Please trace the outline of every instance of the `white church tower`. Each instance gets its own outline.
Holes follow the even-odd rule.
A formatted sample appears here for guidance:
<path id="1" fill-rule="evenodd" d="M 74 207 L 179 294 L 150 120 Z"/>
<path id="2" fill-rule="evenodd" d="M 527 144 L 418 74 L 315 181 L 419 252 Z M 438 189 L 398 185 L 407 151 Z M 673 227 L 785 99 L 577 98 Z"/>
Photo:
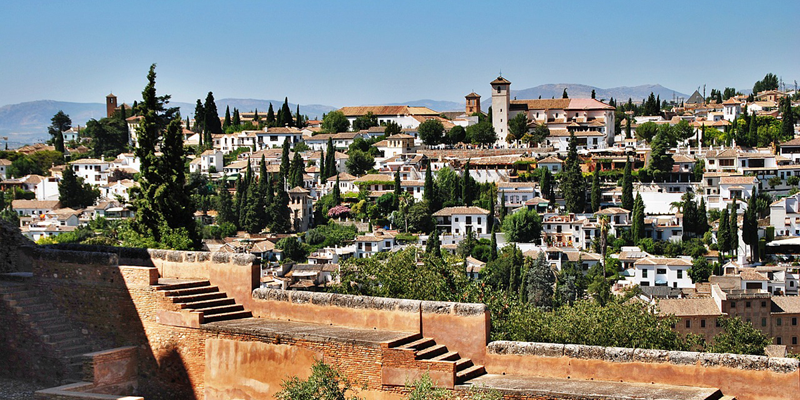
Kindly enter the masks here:
<path id="1" fill-rule="evenodd" d="M 511 82 L 500 76 L 491 82 L 492 88 L 492 118 L 493 126 L 497 136 L 497 143 L 504 144 L 508 133 L 508 118 L 510 103 L 510 86 Z"/>

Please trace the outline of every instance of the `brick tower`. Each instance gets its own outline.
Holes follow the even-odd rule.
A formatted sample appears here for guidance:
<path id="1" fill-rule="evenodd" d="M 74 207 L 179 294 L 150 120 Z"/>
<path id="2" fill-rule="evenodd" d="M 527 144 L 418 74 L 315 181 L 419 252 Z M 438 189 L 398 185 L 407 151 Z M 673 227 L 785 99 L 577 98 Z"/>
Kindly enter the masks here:
<path id="1" fill-rule="evenodd" d="M 117 107 L 117 97 L 112 93 L 108 95 L 107 94 L 106 99 L 107 117 L 110 118 L 113 116 L 115 111 Z"/>
<path id="2" fill-rule="evenodd" d="M 466 114 L 469 116 L 475 113 L 481 113 L 480 106 L 480 95 L 473 92 L 465 96 L 466 100 Z"/>

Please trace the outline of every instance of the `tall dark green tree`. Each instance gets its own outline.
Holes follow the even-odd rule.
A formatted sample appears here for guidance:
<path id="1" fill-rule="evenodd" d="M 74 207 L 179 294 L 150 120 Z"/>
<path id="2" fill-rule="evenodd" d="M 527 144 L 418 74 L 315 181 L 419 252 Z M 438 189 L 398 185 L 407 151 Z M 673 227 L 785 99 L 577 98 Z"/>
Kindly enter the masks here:
<path id="1" fill-rule="evenodd" d="M 72 121 L 69 116 L 60 110 L 51 118 L 51 124 L 48 128 L 48 132 L 52 137 L 52 142 L 55 148 L 55 150 L 63 153 L 65 150 L 65 146 L 63 133 L 71 128 Z"/>
<path id="2" fill-rule="evenodd" d="M 66 167 L 63 172 L 61 181 L 58 186 L 59 190 L 59 197 L 62 207 L 67 207 L 75 209 L 81 209 L 93 205 L 96 200 L 100 195 L 100 191 L 89 184 L 83 182 L 83 178 L 78 177 L 72 167 Z M 4 207 L 0 207 L 1 212 Z M 4 196 L 1 192 L 0 196 Z"/>
<path id="3" fill-rule="evenodd" d="M 200 241 L 194 223 L 194 210 L 185 183 L 185 157 L 183 151 L 183 136 L 178 111 L 174 108 L 167 109 L 165 105 L 169 103 L 170 95 L 157 96 L 155 86 L 155 63 L 148 72 L 148 83 L 142 93 L 143 100 L 136 111 L 143 117 L 137 131 L 139 145 L 136 149 L 136 155 L 141 161 L 140 173 L 138 181 L 139 187 L 131 190 L 132 206 L 136 214 L 131 226 L 140 237 L 149 238 L 167 247 L 186 249 L 199 247 Z M 160 147 L 162 154 L 161 158 L 155 155 L 156 147 Z"/>
<path id="4" fill-rule="evenodd" d="M 785 140 L 790 139 L 794 137 L 794 125 L 795 121 L 794 114 L 791 104 L 791 98 L 787 96 L 783 98 L 782 103 L 783 105 L 781 115 L 781 128 L 782 136 Z"/>
<path id="5" fill-rule="evenodd" d="M 463 179 L 462 188 L 462 197 L 463 201 L 466 206 L 471 206 L 474 198 L 474 191 L 472 181 L 473 179 L 470 174 L 470 161 L 468 160 L 465 165 L 462 178 Z"/>
<path id="6" fill-rule="evenodd" d="M 225 179 L 223 179 L 223 184 L 219 185 L 218 194 L 216 200 L 216 206 L 217 216 L 216 221 L 218 225 L 225 223 L 230 223 L 235 226 L 238 225 L 238 219 L 235 212 L 233 200 L 229 191 L 224 185 Z"/>
<path id="7" fill-rule="evenodd" d="M 697 210 L 697 222 L 695 225 L 695 232 L 696 236 L 702 238 L 705 233 L 709 230 L 707 210 L 703 197 L 699 195 L 700 199 Z"/>
<path id="8" fill-rule="evenodd" d="M 237 127 L 241 125 L 241 117 L 238 109 L 236 108 L 234 108 L 234 110 L 232 120 L 232 125 Z"/>
<path id="9" fill-rule="evenodd" d="M 432 166 L 430 162 L 428 162 L 426 168 L 424 184 L 423 199 L 427 201 L 431 206 L 436 201 L 437 195 L 432 174 Z M 439 211 L 436 208 L 435 211 Z"/>
<path id="10" fill-rule="evenodd" d="M 497 195 L 494 185 L 490 190 L 488 212 L 489 210 L 489 214 L 487 217 L 487 230 L 492 231 L 494 227 L 495 217 L 495 199 Z"/>
<path id="11" fill-rule="evenodd" d="M 497 229 L 495 225 L 491 230 L 490 250 L 489 261 L 491 261 L 496 260 L 498 255 L 497 242 L 496 233 Z"/>
<path id="12" fill-rule="evenodd" d="M 585 181 L 580 166 L 577 150 L 577 141 L 575 138 L 574 132 L 570 132 L 570 142 L 562 181 L 560 186 L 565 199 L 566 207 L 567 211 L 571 213 L 581 213 L 585 211 Z"/>
<path id="13" fill-rule="evenodd" d="M 717 241 L 719 249 L 721 253 L 726 253 L 730 250 L 731 236 L 729 225 L 730 221 L 729 216 L 728 207 L 724 207 L 722 211 L 719 220 L 719 225 L 717 235 Z"/>
<path id="14" fill-rule="evenodd" d="M 400 172 L 399 168 L 395 173 L 394 178 L 394 189 L 393 208 L 398 210 L 400 195 L 401 197 L 402 190 L 400 176 Z"/>
<path id="15" fill-rule="evenodd" d="M 300 152 L 295 152 L 290 166 L 289 183 L 289 187 L 293 188 L 296 187 L 303 187 L 303 176 L 305 171 L 304 166 L 304 162 L 301 156 Z"/>
<path id="16" fill-rule="evenodd" d="M 285 100 L 280 112 L 282 120 L 278 122 L 280 127 L 286 126 L 293 127 L 294 123 L 291 111 L 288 104 L 288 97 L 285 97 Z"/>
<path id="17" fill-rule="evenodd" d="M 320 173 L 319 171 L 321 183 L 322 182 L 324 184 L 329 176 L 326 170 L 326 166 L 325 153 L 324 151 L 320 151 L 320 156 L 319 165 Z"/>
<path id="18" fill-rule="evenodd" d="M 226 106 L 225 117 L 222 127 L 223 131 L 224 130 L 231 126 L 232 122 L 230 110 L 229 106 Z"/>
<path id="19" fill-rule="evenodd" d="M 758 145 L 758 125 L 757 120 L 756 113 L 753 113 L 748 124 L 749 131 L 748 132 L 746 145 L 754 147 Z"/>
<path id="20" fill-rule="evenodd" d="M 637 193 L 633 208 L 632 217 L 632 226 L 631 233 L 632 239 L 636 244 L 640 239 L 644 238 L 644 214 L 645 206 L 640 193 Z"/>
<path id="21" fill-rule="evenodd" d="M 683 240 L 685 241 L 696 236 L 695 235 L 697 230 L 696 226 L 698 217 L 697 206 L 693 199 L 693 196 L 689 191 L 683 195 Z"/>
<path id="22" fill-rule="evenodd" d="M 622 185 L 622 191 L 621 196 L 622 208 L 631 211 L 633 206 L 634 201 L 633 192 L 633 187 L 631 165 L 630 159 L 626 157 L 626 162 L 624 170 Z"/>
<path id="23" fill-rule="evenodd" d="M 203 107 L 205 112 L 204 123 L 204 128 L 203 132 L 205 133 L 204 142 L 207 147 L 210 146 L 211 140 L 211 134 L 218 134 L 223 132 L 217 107 L 215 103 L 214 97 L 212 92 L 209 92 L 207 96 Z"/>
<path id="24" fill-rule="evenodd" d="M 426 244 L 426 253 L 431 255 L 436 258 L 441 258 L 441 248 L 439 236 L 440 233 L 437 226 L 429 236 L 428 240 Z"/>
<path id="25" fill-rule="evenodd" d="M 250 160 L 248 158 L 246 169 L 243 173 L 244 175 L 240 172 L 239 181 L 237 187 L 237 201 L 238 225 L 240 228 L 244 228 L 245 224 L 247 204 L 250 202 L 249 196 L 250 192 L 249 188 L 252 178 Z"/>
<path id="26" fill-rule="evenodd" d="M 591 208 L 592 212 L 596 212 L 600 210 L 600 206 L 602 194 L 601 192 L 599 176 L 599 164 L 596 163 L 595 166 L 592 179 L 591 198 Z"/>
<path id="27" fill-rule="evenodd" d="M 277 126 L 277 122 L 274 110 L 272 105 L 270 102 L 266 118 L 267 125 L 271 127 Z"/>
<path id="28" fill-rule="evenodd" d="M 501 191 L 500 196 L 500 204 L 499 215 L 499 219 L 501 223 L 503 222 L 507 213 L 505 195 L 504 191 Z"/>
<path id="29" fill-rule="evenodd" d="M 526 283 L 528 301 L 537 307 L 547 310 L 553 307 L 554 287 L 557 280 L 549 262 L 545 258 L 544 252 L 539 252 L 535 261 L 530 258 L 526 260 L 530 265 L 527 270 Z"/>
<path id="30" fill-rule="evenodd" d="M 290 145 L 288 137 L 284 141 L 282 148 L 281 162 L 279 172 L 280 176 L 280 180 L 279 184 L 282 185 L 285 180 L 288 179 L 289 170 L 290 166 L 290 159 L 289 155 L 290 151 Z"/>
<path id="31" fill-rule="evenodd" d="M 562 98 L 565 99 L 569 98 L 567 91 L 567 90 L 565 87 L 562 94 Z"/>
<path id="32" fill-rule="evenodd" d="M 757 201 L 758 195 L 755 191 L 748 200 L 747 208 L 743 216 L 742 233 L 742 240 L 750 248 L 751 258 L 753 262 L 760 260 L 759 248 L 758 225 Z"/>
<path id="33" fill-rule="evenodd" d="M 337 205 L 341 203 L 340 179 L 339 175 L 336 175 L 336 179 L 334 187 L 332 192 L 333 202 L 336 206 Z"/>
<path id="34" fill-rule="evenodd" d="M 336 164 L 336 152 L 333 143 L 332 138 L 329 137 L 327 145 L 326 152 L 327 157 L 325 170 L 326 170 L 327 177 L 332 177 L 330 176 L 338 175 L 338 170 Z"/>
<path id="35" fill-rule="evenodd" d="M 739 246 L 739 232 L 738 217 L 736 199 L 735 197 L 731 206 L 730 221 L 728 227 L 730 231 L 730 242 L 729 247 L 733 255 L 737 255 Z"/>
<path id="36" fill-rule="evenodd" d="M 289 206 L 289 198 L 288 194 L 281 183 L 279 182 L 276 195 L 272 204 L 272 209 L 270 213 L 272 217 L 272 223 L 269 230 L 274 233 L 286 233 L 290 232 L 292 228 L 290 211 Z"/>
<path id="37" fill-rule="evenodd" d="M 192 128 L 193 131 L 197 133 L 201 133 L 204 131 L 205 113 L 201 99 L 197 99 L 194 112 L 195 122 Z M 202 135 L 201 138 L 202 141 Z"/>

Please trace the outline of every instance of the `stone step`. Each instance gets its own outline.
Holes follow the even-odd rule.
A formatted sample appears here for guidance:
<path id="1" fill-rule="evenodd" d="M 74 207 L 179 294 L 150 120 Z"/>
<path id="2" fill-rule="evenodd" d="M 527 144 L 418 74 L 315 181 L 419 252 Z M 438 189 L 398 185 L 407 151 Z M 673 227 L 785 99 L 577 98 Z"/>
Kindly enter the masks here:
<path id="1" fill-rule="evenodd" d="M 441 344 L 437 345 L 431 346 L 417 352 L 415 357 L 418 359 L 428 359 L 439 355 L 447 352 L 448 350 L 446 346 Z"/>
<path id="2" fill-rule="evenodd" d="M 45 300 L 39 297 L 32 296 L 30 297 L 26 297 L 12 298 L 14 297 L 8 299 L 8 303 L 13 306 L 22 306 L 38 304 L 47 304 Z"/>
<path id="3" fill-rule="evenodd" d="M 404 337 L 387 342 L 388 348 L 393 348 L 400 347 L 413 341 L 419 340 L 422 336 L 418 333 L 410 334 Z"/>
<path id="4" fill-rule="evenodd" d="M 435 340 L 431 338 L 423 338 L 401 346 L 401 348 L 408 349 L 419 350 L 435 345 Z"/>
<path id="5" fill-rule="evenodd" d="M 42 319 L 50 318 L 59 316 L 59 313 L 55 309 L 49 308 L 51 309 L 39 311 L 29 312 L 22 311 L 21 313 L 28 321 L 33 322 Z"/>
<path id="6" fill-rule="evenodd" d="M 85 344 L 78 344 L 67 347 L 57 348 L 55 351 L 59 358 L 69 358 L 72 356 L 80 356 L 86 353 L 90 353 L 92 350 L 90 346 Z"/>
<path id="7" fill-rule="evenodd" d="M 252 313 L 249 311 L 236 311 L 236 312 L 217 314 L 212 315 L 208 316 L 204 316 L 204 323 L 219 321 L 237 319 L 248 318 L 252 317 Z"/>
<path id="8" fill-rule="evenodd" d="M 206 307 L 212 307 L 228 305 L 235 304 L 235 299 L 231 298 L 221 298 L 217 299 L 201 301 L 181 303 L 180 306 L 181 309 L 200 309 Z"/>
<path id="9" fill-rule="evenodd" d="M 10 273 L 4 273 L 0 274 L 0 280 L 4 281 L 23 282 L 31 280 L 33 277 L 33 272 L 12 272 Z"/>
<path id="10" fill-rule="evenodd" d="M 79 337 L 69 337 L 53 341 L 51 340 L 47 340 L 44 342 L 59 348 L 67 348 L 77 346 L 83 344 L 83 338 Z"/>
<path id="11" fill-rule="evenodd" d="M 48 333 L 50 334 L 42 334 L 44 340 L 50 342 L 57 342 L 61 340 L 76 338 L 78 339 L 82 339 L 81 335 L 74 331 L 70 330 L 61 330 L 63 331 Z"/>
<path id="12" fill-rule="evenodd" d="M 476 365 L 471 367 L 470 367 L 460 371 L 456 373 L 456 380 L 460 382 L 471 379 L 477 376 L 485 374 L 485 368 L 481 365 Z"/>
<path id="13" fill-rule="evenodd" d="M 38 293 L 34 290 L 26 289 L 21 290 L 15 290 L 6 292 L 4 295 L 6 298 L 11 299 L 34 298 L 38 297 Z"/>
<path id="14" fill-rule="evenodd" d="M 216 286 L 204 286 L 202 287 L 188 288 L 184 289 L 168 290 L 164 291 L 165 295 L 169 297 L 209 293 L 219 292 L 219 288 Z"/>
<path id="15" fill-rule="evenodd" d="M 461 358 L 457 360 L 456 361 L 456 370 L 459 371 L 470 367 L 474 365 L 471 359 L 465 358 Z"/>
<path id="16" fill-rule="evenodd" d="M 196 294 L 191 295 L 175 296 L 171 296 L 170 299 L 175 303 L 186 303 L 202 301 L 216 299 L 226 298 L 227 297 L 226 293 L 222 292 L 214 292 L 210 293 Z"/>
<path id="17" fill-rule="evenodd" d="M 199 309 L 194 310 L 203 312 L 204 319 L 211 315 L 222 314 L 230 313 L 244 310 L 244 306 L 235 304 L 233 305 L 229 305 Z"/>
<path id="18" fill-rule="evenodd" d="M 159 291 L 167 291 L 172 290 L 194 288 L 199 287 L 210 286 L 210 282 L 206 280 L 202 280 L 198 281 L 190 281 L 170 283 L 160 284 L 154 288 Z"/>
<path id="19" fill-rule="evenodd" d="M 62 321 L 59 323 L 52 323 L 44 325 L 41 325 L 37 323 L 33 324 L 38 330 L 44 334 L 50 334 L 64 332 L 71 332 L 71 326 L 66 321 Z"/>
<path id="20" fill-rule="evenodd" d="M 42 302 L 39 303 L 20 305 L 15 306 L 20 309 L 24 313 L 34 313 L 46 311 L 55 310 L 50 304 Z"/>
<path id="21" fill-rule="evenodd" d="M 430 359 L 432 361 L 456 361 L 460 358 L 459 353 L 454 351 L 450 351 L 442 354 Z"/>

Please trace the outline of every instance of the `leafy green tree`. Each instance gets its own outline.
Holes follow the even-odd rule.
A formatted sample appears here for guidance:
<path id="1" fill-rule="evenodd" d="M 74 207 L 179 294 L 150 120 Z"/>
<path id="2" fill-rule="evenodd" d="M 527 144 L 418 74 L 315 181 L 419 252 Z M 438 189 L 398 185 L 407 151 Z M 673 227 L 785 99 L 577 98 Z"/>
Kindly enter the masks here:
<path id="1" fill-rule="evenodd" d="M 654 138 L 658 131 L 658 125 L 653 122 L 646 122 L 639 125 L 636 130 L 636 136 L 638 140 L 643 140 L 649 143 Z"/>
<path id="2" fill-rule="evenodd" d="M 349 153 L 349 157 L 346 162 L 346 166 L 349 172 L 350 173 L 356 176 L 364 175 L 367 171 L 371 170 L 374 166 L 374 158 L 368 153 L 358 150 L 356 150 Z"/>
<path id="3" fill-rule="evenodd" d="M 689 275 L 692 280 L 692 282 L 697 283 L 708 282 L 709 277 L 714 273 L 712 268 L 705 257 L 698 257 L 693 260 L 692 265 L 688 272 Z"/>
<path id="4" fill-rule="evenodd" d="M 543 252 L 540 252 L 535 260 L 529 257 L 524 261 L 529 264 L 526 277 L 527 287 L 527 297 L 528 301 L 537 307 L 544 309 L 548 309 L 552 308 L 553 304 L 554 289 L 556 280 L 555 275 Z"/>
<path id="5" fill-rule="evenodd" d="M 434 256 L 435 257 L 441 257 L 441 245 L 439 237 L 440 233 L 437 226 L 429 236 L 429 238 L 426 244 L 426 253 Z"/>
<path id="6" fill-rule="evenodd" d="M 352 122 L 352 127 L 354 131 L 366 130 L 370 128 L 378 125 L 378 121 L 377 117 L 371 111 L 366 114 L 358 117 Z"/>
<path id="7" fill-rule="evenodd" d="M 385 126 L 384 135 L 384 136 L 389 137 L 396 134 L 400 134 L 402 131 L 402 127 L 401 129 L 400 125 L 393 121 L 388 121 Z"/>
<path id="8" fill-rule="evenodd" d="M 567 211 L 571 213 L 582 213 L 585 209 L 585 180 L 581 170 L 577 152 L 577 140 L 575 139 L 574 132 L 570 132 L 570 140 L 568 152 L 562 179 L 560 186 L 564 195 Z"/>
<path id="9" fill-rule="evenodd" d="M 323 131 L 329 133 L 333 134 L 347 131 L 350 127 L 350 123 L 344 114 L 340 111 L 334 111 L 327 113 L 323 119 L 321 126 Z"/>
<path id="10" fill-rule="evenodd" d="M 95 188 L 91 185 L 83 182 L 83 178 L 77 177 L 72 167 L 66 167 L 63 172 L 62 180 L 59 184 L 59 200 L 62 206 L 77 209 L 85 208 L 94 204 L 96 200 L 100 195 L 100 190 Z"/>
<path id="11" fill-rule="evenodd" d="M 135 154 L 141 161 L 141 172 L 138 179 L 139 187 L 131 190 L 132 206 L 135 212 L 135 217 L 131 225 L 132 232 L 141 237 L 150 238 L 166 247 L 185 249 L 199 248 L 200 240 L 194 219 L 194 212 L 190 198 L 185 186 L 185 158 L 183 146 L 183 137 L 180 118 L 170 118 L 178 115 L 177 110 L 165 108 L 170 96 L 156 96 L 155 81 L 155 64 L 152 64 L 148 76 L 148 84 L 142 93 L 143 99 L 137 111 L 143 117 L 137 132 L 139 143 Z M 160 148 L 162 155 L 157 158 L 155 154 L 156 147 Z M 166 121 L 171 121 L 165 126 Z"/>
<path id="12" fill-rule="evenodd" d="M 436 386 L 436 384 L 431 378 L 429 374 L 426 371 L 422 376 L 411 383 L 406 383 L 406 390 L 410 392 L 409 395 L 408 400 L 446 400 L 450 398 L 450 394 L 446 389 Z"/>
<path id="13" fill-rule="evenodd" d="M 435 222 L 431 215 L 431 211 L 429 203 L 426 200 L 421 202 L 416 202 L 410 206 L 406 218 L 405 216 L 408 226 L 409 232 L 426 233 L 432 232 L 436 227 Z"/>
<path id="14" fill-rule="evenodd" d="M 418 128 L 418 134 L 423 143 L 429 146 L 433 146 L 442 143 L 444 136 L 444 126 L 439 120 L 433 119 L 429 119 L 420 124 Z"/>
<path id="15" fill-rule="evenodd" d="M 752 93 L 757 94 L 760 92 L 768 90 L 774 90 L 778 88 L 779 79 L 776 75 L 772 73 L 768 73 L 762 80 L 756 82 L 753 87 Z"/>
<path id="16" fill-rule="evenodd" d="M 292 377 L 285 380 L 281 383 L 281 391 L 275 394 L 275 398 L 281 400 L 360 400 L 360 398 L 354 395 L 348 397 L 348 393 L 355 393 L 355 388 L 348 378 L 334 367 L 327 364 L 318 359 L 312 367 L 312 372 L 310 377 L 306 380 L 302 380 L 296 377 Z"/>
<path id="17" fill-rule="evenodd" d="M 64 153 L 65 147 L 63 133 L 71 128 L 72 121 L 69 116 L 60 110 L 51 118 L 51 124 L 48 128 L 48 132 L 53 137 L 51 139 L 56 151 Z"/>
<path id="18" fill-rule="evenodd" d="M 528 123 L 527 114 L 524 112 L 520 112 L 513 118 L 508 121 L 508 131 L 509 133 L 505 139 L 507 142 L 511 143 L 515 141 L 520 140 L 527 134 L 528 130 Z"/>
<path id="19" fill-rule="evenodd" d="M 497 135 L 491 123 L 487 121 L 483 121 L 466 128 L 466 140 L 473 144 L 479 144 L 486 145 L 494 143 L 497 141 Z"/>
<path id="20" fill-rule="evenodd" d="M 505 217 L 502 224 L 503 231 L 508 242 L 517 242 L 530 243 L 540 239 L 542 226 L 540 217 L 535 210 L 522 209 Z"/>
<path id="21" fill-rule="evenodd" d="M 525 143 L 529 145 L 533 145 L 535 144 L 539 145 L 550 135 L 550 131 L 546 124 L 542 123 L 543 124 L 536 124 L 531 131 L 524 134 L 521 140 Z"/>
<path id="22" fill-rule="evenodd" d="M 92 139 L 91 144 L 91 155 L 98 158 L 107 157 L 114 157 L 126 150 L 128 143 L 128 128 L 126 123 L 118 118 L 102 118 L 100 121 L 92 119 L 88 121 L 84 130 L 84 134 Z"/>
<path id="23" fill-rule="evenodd" d="M 464 142 L 466 139 L 466 130 L 462 126 L 456 125 L 447 132 L 446 139 L 446 143 L 453 145 Z"/>
<path id="24" fill-rule="evenodd" d="M 557 278 L 556 295 L 556 299 L 559 305 L 573 305 L 579 299 L 584 297 L 586 286 L 585 278 L 582 272 L 574 262 L 567 262 L 562 264 L 562 268 Z"/>
<path id="25" fill-rule="evenodd" d="M 672 155 L 669 151 L 670 149 L 670 139 L 665 131 L 660 131 L 654 138 L 651 145 L 650 163 L 648 167 L 649 175 L 653 177 L 655 180 L 660 181 L 666 178 L 668 173 L 672 171 L 672 167 L 674 163 Z"/>
<path id="26" fill-rule="evenodd" d="M 743 321 L 739 316 L 734 317 L 719 317 L 718 321 L 723 331 L 714 336 L 712 343 L 707 350 L 714 353 L 725 353 L 759 355 L 764 355 L 766 346 L 772 343 L 770 338 L 757 329 L 749 322 Z"/>
<path id="27" fill-rule="evenodd" d="M 599 165 L 596 162 L 592 178 L 591 199 L 591 208 L 592 212 L 596 212 L 600 210 L 600 206 L 602 194 L 601 191 L 599 177 Z"/>

